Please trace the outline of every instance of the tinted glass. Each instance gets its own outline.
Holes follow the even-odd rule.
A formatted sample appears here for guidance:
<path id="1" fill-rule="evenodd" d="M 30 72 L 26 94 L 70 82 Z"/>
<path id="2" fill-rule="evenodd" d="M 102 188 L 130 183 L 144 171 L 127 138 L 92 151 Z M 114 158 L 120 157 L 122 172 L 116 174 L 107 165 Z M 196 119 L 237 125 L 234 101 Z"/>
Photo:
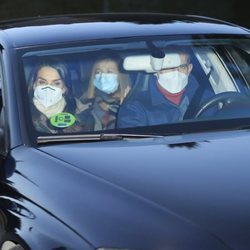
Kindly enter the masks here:
<path id="1" fill-rule="evenodd" d="M 24 102 L 28 101 L 30 119 L 28 119 L 32 129 L 39 135 L 88 133 L 132 127 L 137 128 L 165 124 L 186 124 L 190 122 L 210 121 L 250 117 L 250 100 L 249 96 L 250 74 L 249 64 L 250 42 L 249 38 L 212 38 L 176 37 L 172 36 L 156 38 L 125 39 L 88 44 L 84 43 L 72 46 L 56 46 L 27 51 L 22 54 L 23 72 L 26 81 L 25 85 L 26 93 L 23 97 Z"/>

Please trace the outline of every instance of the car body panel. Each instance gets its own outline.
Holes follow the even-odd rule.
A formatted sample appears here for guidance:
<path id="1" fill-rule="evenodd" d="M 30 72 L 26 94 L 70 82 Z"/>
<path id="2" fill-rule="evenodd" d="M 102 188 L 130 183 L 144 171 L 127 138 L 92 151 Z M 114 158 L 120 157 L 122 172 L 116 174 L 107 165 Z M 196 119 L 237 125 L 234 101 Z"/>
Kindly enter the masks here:
<path id="1" fill-rule="evenodd" d="M 92 15 L 84 17 L 76 16 L 69 17 L 41 19 L 19 22 L 7 25 L 2 24 L 3 33 L 13 42 L 12 47 L 38 46 L 45 43 L 50 44 L 72 42 L 87 40 L 106 39 L 130 37 L 131 38 L 141 36 L 159 36 L 165 33 L 169 35 L 183 35 L 188 34 L 192 35 L 211 34 L 225 34 L 246 35 L 250 33 L 247 30 L 225 22 L 221 22 L 214 20 L 189 16 L 183 17 L 167 15 L 157 16 L 159 15 L 149 15 L 147 20 L 145 15 L 137 15 L 133 16 L 124 14 L 125 15 L 98 16 Z"/>
<path id="2" fill-rule="evenodd" d="M 174 246 L 180 249 L 200 248 L 205 249 L 246 249 L 250 246 L 248 220 L 249 203 L 248 182 L 249 168 L 247 162 L 239 166 L 238 163 L 242 157 L 246 158 L 248 153 L 244 152 L 236 156 L 236 149 L 249 147 L 249 132 L 242 133 L 221 133 L 221 135 L 207 134 L 204 140 L 200 140 L 199 135 L 130 141 L 83 144 L 81 143 L 41 147 L 39 151 L 23 147 L 19 147 L 13 151 L 13 158 L 17 159 L 14 174 L 9 173 L 11 183 L 19 183 L 18 193 L 24 195 L 27 200 L 36 201 L 36 205 L 56 216 L 59 221 L 63 220 L 65 224 L 80 235 L 85 237 L 97 247 L 108 243 L 113 246 L 121 246 L 137 248 L 162 249 L 168 245 Z M 36 219 L 31 218 L 27 225 L 31 224 L 36 229 Z M 175 239 L 176 230 L 181 240 Z M 231 156 L 225 161 L 224 154 Z"/>
<path id="3" fill-rule="evenodd" d="M 175 138 L 155 139 L 156 143 L 132 142 L 103 143 L 99 146 L 94 144 L 86 148 L 78 145 L 67 145 L 59 147 L 48 147 L 43 150 L 52 155 L 105 180 L 116 185 L 141 199 L 145 199 L 155 206 L 173 214 L 207 232 L 217 237 L 230 246 L 237 249 L 238 245 L 249 247 L 249 224 L 247 219 L 249 214 L 249 191 L 248 187 L 250 171 L 248 161 L 243 162 L 240 160 L 248 158 L 248 152 L 240 149 L 249 147 L 249 131 L 237 137 L 230 136 L 219 139 L 219 133 L 216 140 L 212 135 L 201 141 L 192 140 L 187 143 L 180 143 L 181 139 L 177 137 L 178 144 Z M 163 219 L 159 220 L 164 224 L 168 221 Z M 99 161 L 94 157 L 97 153 Z M 184 141 L 189 140 L 184 136 Z M 109 161 L 112 156 L 112 162 Z M 122 154 L 120 149 L 123 148 Z M 167 236 L 167 232 L 163 238 Z"/>

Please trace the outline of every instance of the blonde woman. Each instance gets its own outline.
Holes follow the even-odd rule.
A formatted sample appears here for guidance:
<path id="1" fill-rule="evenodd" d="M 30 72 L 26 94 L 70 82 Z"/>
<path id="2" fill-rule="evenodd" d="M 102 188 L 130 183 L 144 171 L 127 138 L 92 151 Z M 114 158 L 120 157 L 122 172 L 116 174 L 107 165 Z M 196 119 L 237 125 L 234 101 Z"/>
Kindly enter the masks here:
<path id="1" fill-rule="evenodd" d="M 116 121 L 116 117 L 119 107 L 130 90 L 130 86 L 129 75 L 122 73 L 119 66 L 121 61 L 119 57 L 114 55 L 106 55 L 108 56 L 103 56 L 97 59 L 93 66 L 91 74 L 89 86 L 87 92 L 81 99 L 84 103 L 87 100 L 93 100 L 92 109 L 92 114 L 95 120 L 95 130 L 100 130 L 111 129 L 115 127 Z"/>

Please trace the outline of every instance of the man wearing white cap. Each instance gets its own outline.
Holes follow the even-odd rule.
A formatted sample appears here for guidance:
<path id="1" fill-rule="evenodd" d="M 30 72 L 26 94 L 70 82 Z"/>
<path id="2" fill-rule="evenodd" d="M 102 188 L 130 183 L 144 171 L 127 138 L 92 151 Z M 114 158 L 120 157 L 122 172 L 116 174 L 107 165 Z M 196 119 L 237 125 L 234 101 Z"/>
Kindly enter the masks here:
<path id="1" fill-rule="evenodd" d="M 118 116 L 117 127 L 121 128 L 152 125 L 177 122 L 182 120 L 195 93 L 199 86 L 197 81 L 189 81 L 189 75 L 193 68 L 188 51 L 183 48 L 172 47 L 172 48 L 166 51 L 163 64 L 161 70 L 151 77 L 148 88 L 146 91 L 139 92 L 127 99 L 121 107 Z"/>

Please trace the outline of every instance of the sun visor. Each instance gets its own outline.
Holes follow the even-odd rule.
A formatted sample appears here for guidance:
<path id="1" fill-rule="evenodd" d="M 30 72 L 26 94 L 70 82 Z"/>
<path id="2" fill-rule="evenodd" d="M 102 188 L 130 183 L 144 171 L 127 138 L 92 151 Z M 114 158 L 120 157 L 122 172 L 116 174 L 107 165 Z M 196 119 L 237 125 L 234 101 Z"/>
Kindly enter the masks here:
<path id="1" fill-rule="evenodd" d="M 181 62 L 179 54 L 175 53 L 167 53 L 164 58 L 156 58 L 150 55 L 141 55 L 129 56 L 124 59 L 123 66 L 125 70 L 132 71 L 144 71 L 150 73 L 156 72 L 162 69 L 165 69 L 177 67 L 181 65 Z"/>

